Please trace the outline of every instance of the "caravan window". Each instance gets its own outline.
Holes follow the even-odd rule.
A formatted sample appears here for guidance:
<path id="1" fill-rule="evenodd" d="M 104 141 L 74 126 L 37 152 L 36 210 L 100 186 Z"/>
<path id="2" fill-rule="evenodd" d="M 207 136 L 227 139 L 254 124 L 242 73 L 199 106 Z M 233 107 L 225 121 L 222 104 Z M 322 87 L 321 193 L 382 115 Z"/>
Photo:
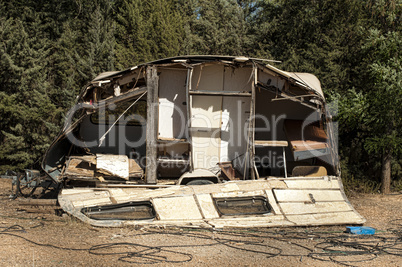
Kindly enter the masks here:
<path id="1" fill-rule="evenodd" d="M 146 121 L 147 109 L 147 104 L 146 100 L 140 100 L 128 110 L 116 124 L 117 125 L 140 126 L 145 125 Z M 101 124 L 110 125 L 114 123 L 119 117 L 132 103 L 132 100 L 127 102 L 117 104 L 113 107 L 109 108 L 109 107 L 103 110 L 99 110 L 91 115 L 91 122 L 94 124 Z"/>

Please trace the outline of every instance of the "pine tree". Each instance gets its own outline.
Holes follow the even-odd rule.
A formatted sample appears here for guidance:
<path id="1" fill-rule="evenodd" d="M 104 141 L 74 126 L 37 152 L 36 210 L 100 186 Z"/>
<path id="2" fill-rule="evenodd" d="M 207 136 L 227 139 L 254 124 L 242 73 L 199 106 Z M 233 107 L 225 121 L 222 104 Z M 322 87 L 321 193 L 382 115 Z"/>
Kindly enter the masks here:
<path id="1" fill-rule="evenodd" d="M 248 37 L 247 34 L 245 15 L 240 5 L 235 0 L 214 0 L 212 1 L 202 0 L 196 1 L 180 1 L 181 8 L 186 16 L 186 31 L 185 50 L 186 54 L 199 54 L 222 55 L 240 55 L 244 53 L 244 46 Z"/>
<path id="2" fill-rule="evenodd" d="M 0 42 L 3 44 L 0 49 L 0 115 L 2 119 L 0 123 L 1 127 L 0 140 L 1 144 L 0 149 L 0 172 L 9 169 L 21 169 L 29 167 L 34 167 L 50 143 L 57 129 L 56 125 L 61 117 L 61 110 L 53 104 L 48 94 L 50 87 L 47 75 L 49 71 L 47 59 L 50 52 L 49 40 L 41 31 L 41 21 L 40 14 L 35 13 L 32 9 L 26 8 L 19 18 L 0 18 L 0 25 L 1 31 Z"/>
<path id="3" fill-rule="evenodd" d="M 346 155 L 348 162 L 348 168 L 351 174 L 366 180 L 381 181 L 381 192 L 390 193 L 391 177 L 398 179 L 396 170 L 402 165 L 397 159 L 401 154 L 402 137 L 400 133 L 402 129 L 401 87 L 402 85 L 400 48 L 402 44 L 401 27 L 396 19 L 401 16 L 401 5 L 396 5 L 396 1 L 390 1 L 386 3 L 382 1 L 370 1 L 361 7 L 365 14 L 360 33 L 362 43 L 357 53 L 350 56 L 359 58 L 360 62 L 354 66 L 357 74 L 352 81 L 355 86 L 350 88 L 347 92 L 339 93 L 337 98 L 340 102 L 340 112 L 339 116 L 341 128 L 342 152 Z M 394 172 L 391 167 L 393 163 Z"/>
<path id="4" fill-rule="evenodd" d="M 166 57 L 176 56 L 180 54 L 184 38 L 183 21 L 174 1 L 168 0 L 154 0 L 150 1 L 128 0 L 123 0 L 115 5 L 118 7 L 115 15 L 117 23 L 117 29 L 116 34 L 118 50 L 117 55 L 118 62 L 121 66 L 126 67 Z"/>
<path id="5" fill-rule="evenodd" d="M 372 154 L 381 159 L 381 189 L 382 193 L 387 194 L 391 192 L 391 164 L 394 157 L 402 154 L 402 62 L 402 56 L 400 51 L 402 46 L 402 27 L 397 18 L 400 18 L 402 14 L 402 7 L 398 1 L 388 1 L 385 3 L 381 1 L 372 1 L 368 7 L 374 22 L 367 31 L 368 35 L 362 50 L 366 53 L 363 66 L 364 66 L 369 78 L 366 85 L 367 105 L 365 124 L 370 128 L 370 134 L 365 143 L 365 148 Z"/>
<path id="6" fill-rule="evenodd" d="M 361 45 L 361 36 L 358 31 L 362 15 L 360 1 L 336 0 L 323 1 L 307 0 L 294 0 L 286 1 L 279 0 L 275 1 L 258 1 L 257 22 L 258 26 L 256 43 L 267 55 L 271 54 L 275 59 L 283 61 L 281 68 L 291 71 L 299 71 L 311 72 L 318 76 L 327 93 L 342 90 L 350 87 L 352 82 L 354 73 L 352 67 L 358 64 L 357 51 Z"/>

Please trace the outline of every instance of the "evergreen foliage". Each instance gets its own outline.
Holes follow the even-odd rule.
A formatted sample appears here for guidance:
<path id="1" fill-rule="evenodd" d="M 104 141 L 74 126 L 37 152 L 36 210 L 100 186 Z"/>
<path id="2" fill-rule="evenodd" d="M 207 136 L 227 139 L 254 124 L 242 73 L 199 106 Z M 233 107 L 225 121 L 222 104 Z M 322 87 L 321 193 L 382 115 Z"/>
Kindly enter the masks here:
<path id="1" fill-rule="evenodd" d="M 126 68 L 138 64 L 162 58 L 179 55 L 183 45 L 183 41 L 185 37 L 184 32 L 183 20 L 173 1 L 161 0 L 144 1 L 138 0 L 123 0 L 116 3 L 115 19 L 117 22 L 117 31 L 116 36 L 117 48 L 117 61 L 120 67 Z"/>
<path id="2" fill-rule="evenodd" d="M 240 55 L 280 60 L 284 62 L 279 67 L 284 70 L 311 72 L 318 76 L 329 101 L 338 101 L 339 109 L 340 149 L 344 178 L 368 180 L 378 183 L 387 184 L 386 177 L 391 178 L 396 189 L 398 184 L 402 184 L 402 156 L 401 49 L 402 45 L 401 28 L 401 0 L 330 0 L 326 1 L 304 0 L 154 0 L 147 1 L 133 0 L 53 0 L 47 1 L 16 0 L 0 2 L 0 172 L 10 169 L 38 168 L 41 157 L 62 125 L 65 113 L 73 103 L 78 91 L 89 81 L 102 72 L 127 68 L 137 64 L 171 56 L 197 54 Z"/>
<path id="3" fill-rule="evenodd" d="M 245 50 L 245 45 L 247 41 L 247 27 L 243 10 L 236 0 L 199 0 L 197 1 L 181 1 L 180 6 L 187 16 L 185 29 L 186 35 L 185 49 L 184 50 L 185 54 L 231 55 L 241 55 Z"/>

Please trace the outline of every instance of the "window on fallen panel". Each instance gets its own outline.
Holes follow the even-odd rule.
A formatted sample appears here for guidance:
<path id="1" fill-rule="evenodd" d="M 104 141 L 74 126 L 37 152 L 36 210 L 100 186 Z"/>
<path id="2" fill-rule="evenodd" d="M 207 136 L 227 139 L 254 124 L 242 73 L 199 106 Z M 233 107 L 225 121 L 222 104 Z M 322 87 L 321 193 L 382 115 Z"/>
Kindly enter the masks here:
<path id="1" fill-rule="evenodd" d="M 90 218 L 96 220 L 147 220 L 155 218 L 155 212 L 152 203 L 148 201 L 142 201 L 140 202 L 131 202 L 119 204 L 107 205 L 84 208 L 80 211 Z"/>
<path id="2" fill-rule="evenodd" d="M 244 215 L 263 214 L 272 213 L 272 208 L 269 203 L 266 197 L 262 196 L 254 196 L 252 197 L 241 197 L 219 198 L 214 198 L 214 203 L 220 215 Z"/>

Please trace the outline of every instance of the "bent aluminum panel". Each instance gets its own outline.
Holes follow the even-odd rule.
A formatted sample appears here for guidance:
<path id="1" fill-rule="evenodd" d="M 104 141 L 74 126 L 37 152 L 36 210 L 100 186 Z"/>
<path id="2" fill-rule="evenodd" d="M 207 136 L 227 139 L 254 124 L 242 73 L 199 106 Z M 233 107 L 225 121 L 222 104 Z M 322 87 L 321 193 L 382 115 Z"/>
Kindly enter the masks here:
<path id="1" fill-rule="evenodd" d="M 60 192 L 58 200 L 63 210 L 85 222 L 98 226 L 115 227 L 120 227 L 128 225 L 161 225 L 185 227 L 263 227 L 286 226 L 330 225 L 343 224 L 363 224 L 366 220 L 355 211 L 347 199 L 341 186 L 336 186 L 336 182 L 340 183 L 339 178 L 325 176 L 318 178 L 295 177 L 288 179 L 271 178 L 267 180 L 245 181 L 231 181 L 227 183 L 197 186 L 175 186 L 153 190 L 144 188 L 104 189 L 65 189 Z M 155 218 L 146 220 L 137 220 L 111 219 L 105 220 L 99 219 L 95 220 L 82 213 L 82 209 L 105 205 L 112 205 L 140 201 L 146 201 L 151 202 L 155 210 Z M 252 212 L 246 215 L 220 215 L 212 200 L 218 196 L 231 199 L 260 198 L 266 199 L 270 207 L 269 212 Z M 290 188 L 283 182 L 289 182 Z M 300 187 L 296 188 L 299 182 Z"/>

